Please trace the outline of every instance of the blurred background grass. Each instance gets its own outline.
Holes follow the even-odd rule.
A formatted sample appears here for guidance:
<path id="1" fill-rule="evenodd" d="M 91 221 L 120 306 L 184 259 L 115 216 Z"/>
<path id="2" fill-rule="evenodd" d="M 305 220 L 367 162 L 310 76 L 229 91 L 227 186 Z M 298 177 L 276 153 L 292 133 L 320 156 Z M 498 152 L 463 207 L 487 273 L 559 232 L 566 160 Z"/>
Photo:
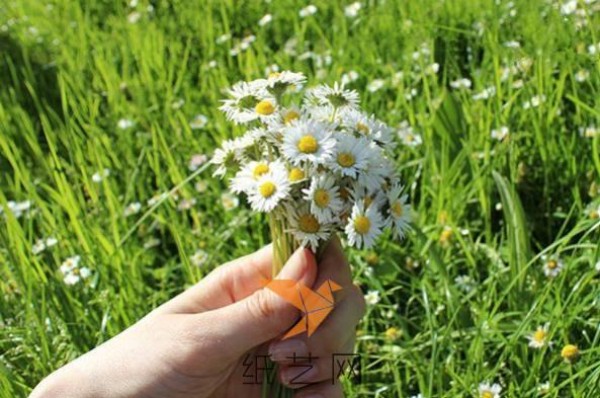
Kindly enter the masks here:
<path id="1" fill-rule="evenodd" d="M 210 176 L 211 169 L 189 167 L 192 155 L 209 155 L 221 141 L 241 133 L 216 110 L 225 88 L 242 79 L 255 79 L 277 69 L 305 72 L 311 84 L 343 80 L 361 93 L 363 107 L 397 128 L 401 143 L 396 160 L 416 210 L 415 230 L 404 243 L 384 236 L 373 253 L 349 252 L 357 279 L 373 304 L 361 326 L 357 349 L 363 357 L 362 383 L 344 381 L 349 397 L 468 397 L 476 395 L 479 382 L 500 382 L 506 396 L 535 397 L 547 381 L 550 397 L 596 397 L 600 388 L 600 294 L 598 273 L 600 169 L 599 106 L 600 1 L 364 1 L 356 12 L 343 1 L 315 1 L 312 16 L 302 1 L 212 1 L 6 0 L 0 6 L 0 204 L 3 208 L 0 232 L 0 395 L 24 397 L 43 376 L 116 334 L 220 264 L 268 242 L 268 223 L 225 194 L 227 186 Z M 59 268 L 65 259 L 77 255 L 92 276 L 68 286 Z M 526 336 L 548 321 L 553 345 L 537 351 L 528 347 Z M 555 279 L 544 276 L 542 254 L 557 256 L 565 266 Z M 577 344 L 583 354 L 575 365 L 565 364 L 559 353 L 565 343 Z M 36 241 L 55 237 L 57 244 L 32 254 Z M 30 208 L 20 214 L 9 201 L 30 201 Z"/>

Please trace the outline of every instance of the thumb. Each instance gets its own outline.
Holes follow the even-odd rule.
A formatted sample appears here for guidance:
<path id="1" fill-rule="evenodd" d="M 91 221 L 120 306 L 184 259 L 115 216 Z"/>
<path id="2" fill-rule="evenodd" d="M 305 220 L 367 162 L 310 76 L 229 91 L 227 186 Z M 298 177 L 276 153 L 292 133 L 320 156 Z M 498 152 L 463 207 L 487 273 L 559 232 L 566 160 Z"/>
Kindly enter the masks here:
<path id="1" fill-rule="evenodd" d="M 214 322 L 220 325 L 223 341 L 227 342 L 227 351 L 231 350 L 232 355 L 240 355 L 252 348 L 277 337 L 293 326 L 298 319 L 298 310 L 267 288 L 262 288 L 244 299 L 219 310 L 211 311 L 216 318 Z M 289 259 L 276 279 L 294 280 L 312 288 L 316 276 L 317 270 L 315 257 L 311 251 L 301 247 Z"/>

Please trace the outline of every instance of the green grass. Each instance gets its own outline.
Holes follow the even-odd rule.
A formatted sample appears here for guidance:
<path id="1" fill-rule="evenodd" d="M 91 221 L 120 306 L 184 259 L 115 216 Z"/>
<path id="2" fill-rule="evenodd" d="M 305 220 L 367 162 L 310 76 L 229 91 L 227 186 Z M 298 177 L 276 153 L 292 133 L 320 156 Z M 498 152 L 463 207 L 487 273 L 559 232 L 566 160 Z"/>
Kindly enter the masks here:
<path id="1" fill-rule="evenodd" d="M 345 382 L 350 397 L 406 397 L 420 393 L 425 397 L 473 397 L 480 381 L 500 382 L 505 397 L 536 397 L 539 384 L 550 382 L 549 397 L 597 397 L 600 390 L 600 275 L 594 267 L 600 257 L 600 223 L 585 210 L 600 200 L 600 136 L 584 138 L 578 129 L 600 124 L 600 57 L 589 53 L 587 47 L 600 42 L 600 12 L 590 12 L 586 18 L 564 15 L 548 1 L 479 1 L 365 1 L 357 19 L 345 17 L 341 1 L 315 1 L 318 13 L 308 18 L 298 17 L 303 1 L 155 0 L 153 13 L 146 10 L 149 1 L 139 0 L 139 21 L 127 22 L 132 9 L 124 2 L 105 0 L 13 0 L 0 3 L 0 202 L 32 200 L 32 212 L 18 219 L 6 211 L 0 222 L 0 396 L 25 396 L 43 376 L 126 328 L 153 308 L 197 281 L 218 264 L 258 248 L 269 241 L 268 222 L 250 213 L 243 200 L 238 208 L 227 211 L 220 202 L 226 186 L 205 169 L 192 176 L 186 164 L 194 153 L 211 154 L 221 141 L 241 133 L 217 109 L 224 88 L 241 79 L 261 78 L 269 65 L 306 73 L 310 83 L 333 82 L 352 69 L 361 77 L 351 85 L 361 93 L 363 107 L 394 126 L 406 119 L 422 137 L 422 146 L 400 146 L 395 161 L 409 189 L 416 214 L 414 230 L 403 243 L 384 236 L 374 253 L 348 252 L 357 278 L 366 291 L 379 290 L 382 302 L 371 307 L 361 325 L 357 350 L 363 354 L 362 384 Z M 59 270 L 60 263 L 77 253 L 93 275 L 83 283 L 67 287 Z M 549 321 L 552 346 L 537 350 L 528 347 L 526 336 Z M 540 255 L 559 255 L 566 265 L 556 279 L 545 278 Z M 578 362 L 569 366 L 559 355 L 565 343 L 577 344 L 582 353 Z M 55 236 L 59 244 L 35 256 L 30 251 L 36 239 Z M 229 51 L 239 39 L 251 33 L 257 37 L 248 50 L 234 57 Z M 472 90 L 452 90 L 448 83 L 462 77 L 472 79 Z M 209 117 L 205 128 L 193 131 L 188 124 L 199 113 Z M 140 213 L 124 218 L 123 209 L 134 200 L 144 204 Z M 501 142 L 490 138 L 490 130 L 508 126 L 509 138 Z M 176 194 L 149 208 L 148 198 L 176 189 Z M 200 248 L 209 254 L 200 268 L 189 259 Z M 366 88 L 376 77 L 387 80 L 383 89 L 370 93 Z M 491 86 L 496 94 L 485 100 L 474 100 L 472 96 Z M 522 105 L 536 95 L 546 97 L 540 106 L 526 109 Z M 100 183 L 92 182 L 92 175 L 107 167 L 112 173 Z M 262 28 L 256 23 L 267 11 L 273 15 L 273 23 Z M 189 211 L 176 210 L 183 198 L 197 200 Z M 456 276 L 470 277 L 470 290 L 459 287 Z M 130 129 L 116 127 L 122 117 L 136 122 Z M 431 51 L 414 60 L 412 54 L 425 44 Z M 207 191 L 198 194 L 193 184 L 205 180 Z M 389 327 L 398 328 L 399 338 L 385 338 Z M 233 40 L 217 45 L 218 36 L 231 33 Z M 574 78 L 583 69 L 590 73 L 583 83 Z M 425 72 L 434 61 L 439 64 L 438 74 Z M 143 248 L 150 239 L 161 239 L 157 247 Z M 294 51 L 285 51 L 288 39 L 296 39 Z M 405 78 L 392 85 L 396 73 L 402 71 Z M 520 49 L 503 45 L 516 39 Z M 421 265 L 415 269 L 405 266 L 416 261 Z M 578 6 L 598 10 L 598 4 Z M 417 96 L 406 99 L 413 87 Z"/>

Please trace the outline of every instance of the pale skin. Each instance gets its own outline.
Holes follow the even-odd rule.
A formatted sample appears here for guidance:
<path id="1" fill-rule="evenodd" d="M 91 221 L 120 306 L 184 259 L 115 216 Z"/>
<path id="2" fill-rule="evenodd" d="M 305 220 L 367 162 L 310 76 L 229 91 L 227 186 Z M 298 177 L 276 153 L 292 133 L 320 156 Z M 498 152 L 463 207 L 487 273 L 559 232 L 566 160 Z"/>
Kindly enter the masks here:
<path id="1" fill-rule="evenodd" d="M 299 311 L 268 289 L 263 288 L 264 279 L 271 276 L 272 248 L 268 246 L 254 253 L 230 262 L 216 269 L 194 286 L 161 306 L 120 334 L 51 374 L 36 387 L 30 397 L 111 397 L 183 397 L 206 398 L 261 397 L 261 385 L 251 384 L 255 376 L 243 362 L 257 361 L 256 355 L 269 355 L 278 365 L 278 378 L 294 390 L 296 398 L 336 398 L 344 396 L 340 383 L 332 382 L 332 354 L 353 352 L 357 325 L 365 310 L 365 302 L 360 289 L 353 285 L 350 269 L 338 240 L 333 239 L 325 249 L 318 265 L 314 256 L 308 249 L 298 249 L 286 264 L 278 279 L 294 279 L 316 290 L 328 278 L 342 286 L 342 290 L 335 293 L 335 308 L 310 338 L 305 333 L 285 340 L 281 338 L 299 319 Z M 307 371 L 308 366 L 293 367 L 293 355 L 297 363 L 310 361 L 312 369 L 296 379 L 297 374 Z M 310 353 L 312 360 L 301 359 Z"/>

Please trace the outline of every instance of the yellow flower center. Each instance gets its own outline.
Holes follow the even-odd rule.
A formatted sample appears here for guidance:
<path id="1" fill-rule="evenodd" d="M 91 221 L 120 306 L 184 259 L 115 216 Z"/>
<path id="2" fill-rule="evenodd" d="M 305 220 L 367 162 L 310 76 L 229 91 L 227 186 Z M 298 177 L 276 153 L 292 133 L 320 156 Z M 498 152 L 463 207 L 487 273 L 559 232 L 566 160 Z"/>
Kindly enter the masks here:
<path id="1" fill-rule="evenodd" d="M 283 119 L 284 123 L 284 124 L 288 125 L 293 121 L 299 119 L 300 115 L 297 111 L 293 110 L 290 110 L 285 114 Z"/>
<path id="2" fill-rule="evenodd" d="M 316 217 L 311 214 L 305 214 L 300 216 L 298 222 L 300 230 L 305 233 L 314 233 L 318 232 L 320 228 L 320 224 L 316 218 Z"/>
<path id="3" fill-rule="evenodd" d="M 264 163 L 260 163 L 256 165 L 253 171 L 253 175 L 256 179 L 257 178 L 269 172 L 269 168 L 268 164 Z"/>
<path id="4" fill-rule="evenodd" d="M 555 260 L 549 260 L 546 265 L 548 269 L 556 269 L 558 265 L 557 261 Z"/>
<path id="5" fill-rule="evenodd" d="M 371 225 L 371 223 L 368 217 L 364 216 L 358 216 L 354 221 L 354 226 L 356 231 L 361 234 L 363 235 L 368 233 L 370 229 Z"/>
<path id="6" fill-rule="evenodd" d="M 571 361 L 575 359 L 579 354 L 579 351 L 576 345 L 568 344 L 563 347 L 563 348 L 561 352 L 561 356 L 566 360 Z"/>
<path id="7" fill-rule="evenodd" d="M 360 132 L 366 134 L 370 133 L 369 132 L 369 127 L 365 124 L 361 122 L 358 122 L 356 126 L 356 129 Z"/>
<path id="8" fill-rule="evenodd" d="M 400 201 L 396 201 L 391 207 L 391 211 L 393 215 L 397 218 L 400 218 L 403 214 L 403 207 L 401 202 Z"/>
<path id="9" fill-rule="evenodd" d="M 288 178 L 290 182 L 297 182 L 302 180 L 305 178 L 305 174 L 303 170 L 299 168 L 292 168 L 289 173 Z"/>
<path id="10" fill-rule="evenodd" d="M 274 79 L 278 78 L 281 74 L 280 72 L 271 72 L 270 74 L 269 72 L 268 78 L 270 79 Z"/>
<path id="11" fill-rule="evenodd" d="M 317 205 L 321 208 L 324 208 L 328 206 L 330 202 L 330 196 L 328 192 L 324 189 L 317 189 L 315 192 L 314 196 L 314 200 Z"/>
<path id="12" fill-rule="evenodd" d="M 260 185 L 259 190 L 260 195 L 264 197 L 264 198 L 268 198 L 272 196 L 276 191 L 276 186 L 274 183 L 267 181 Z"/>
<path id="13" fill-rule="evenodd" d="M 343 152 L 339 154 L 338 153 L 337 160 L 338 164 L 343 167 L 346 168 L 352 167 L 355 163 L 355 159 L 352 153 Z"/>
<path id="14" fill-rule="evenodd" d="M 388 340 L 395 340 L 400 337 L 401 333 L 398 329 L 394 327 L 390 327 L 385 331 L 385 335 Z"/>
<path id="15" fill-rule="evenodd" d="M 486 390 L 481 392 L 481 398 L 494 398 L 494 394 L 490 391 L 488 390 Z"/>
<path id="16" fill-rule="evenodd" d="M 537 343 L 542 343 L 545 341 L 547 333 L 542 329 L 540 328 L 538 328 L 534 333 L 532 337 Z"/>
<path id="17" fill-rule="evenodd" d="M 265 116 L 270 115 L 275 111 L 275 107 L 271 101 L 267 100 L 262 100 L 256 105 L 255 110 L 259 115 L 261 115 Z"/>
<path id="18" fill-rule="evenodd" d="M 306 154 L 310 154 L 315 153 L 318 149 L 318 143 L 316 139 L 311 135 L 303 135 L 305 136 L 301 137 L 297 144 L 298 150 L 303 153 Z"/>
<path id="19" fill-rule="evenodd" d="M 592 219 L 596 219 L 600 218 L 600 213 L 598 211 L 594 210 L 590 212 L 590 218 Z"/>

